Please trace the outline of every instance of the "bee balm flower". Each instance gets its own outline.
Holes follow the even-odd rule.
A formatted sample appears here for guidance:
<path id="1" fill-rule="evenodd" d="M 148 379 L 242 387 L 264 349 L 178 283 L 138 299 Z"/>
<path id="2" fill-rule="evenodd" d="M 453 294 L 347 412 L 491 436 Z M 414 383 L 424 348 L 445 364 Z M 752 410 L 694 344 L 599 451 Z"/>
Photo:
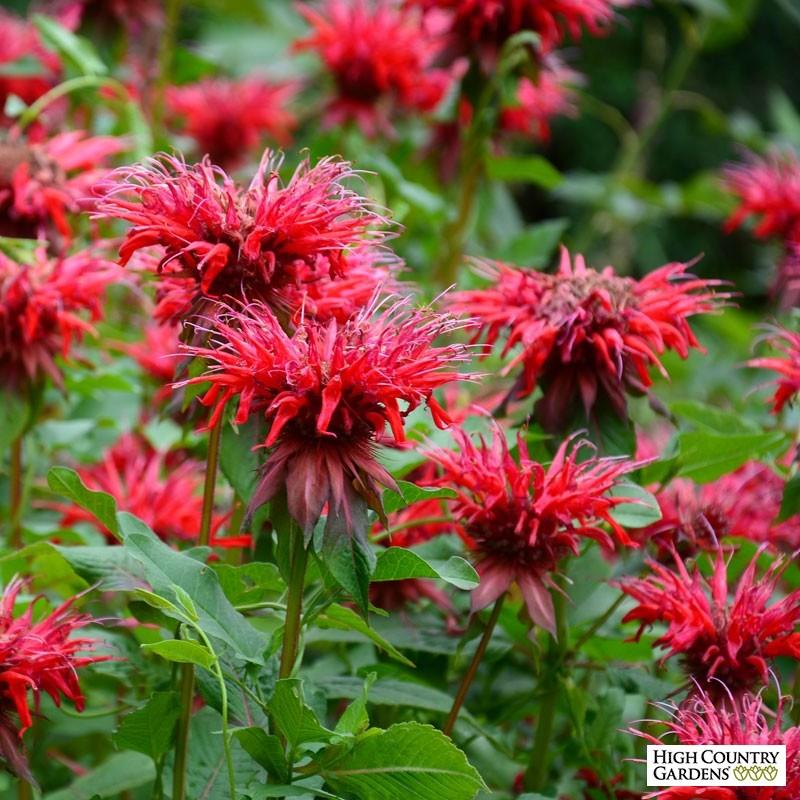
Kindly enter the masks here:
<path id="1" fill-rule="evenodd" d="M 800 391 L 800 333 L 786 329 L 775 327 L 767 337 L 767 341 L 778 351 L 779 355 L 757 358 L 749 361 L 748 366 L 766 369 L 776 372 L 777 376 L 774 380 L 776 387 L 772 400 L 773 412 L 777 415 L 787 404 L 792 402 Z"/>
<path id="2" fill-rule="evenodd" d="M 454 293 L 451 298 L 451 309 L 477 319 L 488 344 L 505 337 L 503 355 L 517 349 L 506 370 L 523 367 L 512 393 L 515 399 L 527 397 L 540 384 L 544 393 L 536 408 L 537 418 L 548 431 L 564 430 L 580 404 L 590 420 L 595 406 L 604 399 L 620 417 L 627 417 L 626 393 L 643 394 L 652 383 L 649 372 L 652 367 L 667 375 L 658 356 L 671 349 L 686 359 L 691 348 L 701 349 L 687 321 L 692 316 L 713 311 L 728 294 L 714 294 L 712 290 L 720 282 L 696 278 L 687 273 L 687 264 L 669 263 L 638 280 L 617 275 L 610 266 L 599 272 L 586 266 L 583 256 L 576 256 L 573 264 L 567 251 L 563 248 L 560 265 L 555 275 L 498 264 L 486 265 L 494 284 L 488 288 Z"/>

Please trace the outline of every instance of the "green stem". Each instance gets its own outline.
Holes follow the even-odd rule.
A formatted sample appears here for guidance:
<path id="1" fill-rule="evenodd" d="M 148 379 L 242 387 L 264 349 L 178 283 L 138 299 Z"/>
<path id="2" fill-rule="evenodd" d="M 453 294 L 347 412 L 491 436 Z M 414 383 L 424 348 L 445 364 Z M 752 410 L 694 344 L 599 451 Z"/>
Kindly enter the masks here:
<path id="1" fill-rule="evenodd" d="M 281 679 L 290 677 L 294 669 L 299 645 L 305 576 L 308 558 L 308 551 L 305 545 L 303 533 L 296 524 L 292 522 L 288 533 L 292 538 L 292 545 L 285 625 L 284 630 L 279 675 Z"/>
<path id="2" fill-rule="evenodd" d="M 29 782 L 21 778 L 19 778 L 17 794 L 18 800 L 34 800 L 33 788 Z"/>
<path id="3" fill-rule="evenodd" d="M 211 429 L 209 436 L 204 488 L 199 545 L 204 546 L 210 545 L 216 482 L 219 458 L 219 452 L 223 423 L 221 418 Z"/>
<path id="4" fill-rule="evenodd" d="M 176 739 L 173 778 L 172 800 L 186 800 L 186 777 L 188 762 L 188 752 L 189 736 L 194 696 L 194 687 L 195 679 L 193 665 L 187 663 L 180 665 L 179 671 L 181 715 L 179 719 Z"/>
<path id="5" fill-rule="evenodd" d="M 457 720 L 459 713 L 485 653 L 499 617 L 505 597 L 505 593 L 496 601 L 480 641 L 467 670 L 463 677 L 447 719 L 442 728 L 444 735 L 450 736 Z"/>
<path id="6" fill-rule="evenodd" d="M 557 703 L 560 672 L 566 651 L 567 637 L 565 606 L 565 599 L 560 592 L 554 592 L 554 607 L 556 623 L 556 637 L 551 639 L 542 688 L 542 697 L 536 731 L 530 760 L 524 779 L 526 791 L 540 792 L 544 789 L 548 776 L 550 761 L 550 749 Z"/>
<path id="7" fill-rule="evenodd" d="M 9 515 L 10 528 L 9 545 L 11 549 L 19 549 L 22 545 L 22 528 L 21 524 L 23 491 L 23 439 L 21 435 L 12 442 L 11 448 L 10 471 L 10 492 Z"/>

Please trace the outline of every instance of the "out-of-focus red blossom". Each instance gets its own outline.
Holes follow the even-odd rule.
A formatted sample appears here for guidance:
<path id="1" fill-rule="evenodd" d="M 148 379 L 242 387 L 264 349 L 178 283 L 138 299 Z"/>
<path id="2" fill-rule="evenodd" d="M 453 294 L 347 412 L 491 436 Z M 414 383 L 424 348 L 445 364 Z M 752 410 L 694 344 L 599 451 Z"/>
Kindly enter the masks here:
<path id="1" fill-rule="evenodd" d="M 352 120 L 357 123 L 365 134 L 372 136 L 393 131 L 390 120 L 394 113 L 426 112 L 438 107 L 458 71 L 434 67 L 434 63 L 441 53 L 443 42 L 425 30 L 418 12 L 403 6 L 401 0 L 323 0 L 321 7 L 299 2 L 298 9 L 312 27 L 311 35 L 295 43 L 296 50 L 315 50 L 335 81 L 336 95 L 328 105 L 325 117 L 326 125 L 335 126 Z"/>
<path id="2" fill-rule="evenodd" d="M 14 607 L 25 582 L 16 578 L 6 586 L 0 599 L 0 755 L 14 772 L 29 781 L 33 782 L 20 739 L 33 724 L 33 713 L 38 713 L 41 695 L 46 692 L 59 707 L 64 697 L 72 702 L 78 711 L 83 711 L 85 704 L 78 677 L 78 670 L 91 664 L 108 660 L 110 656 L 88 654 L 98 641 L 88 637 L 72 637 L 74 632 L 92 623 L 91 617 L 74 611 L 75 597 L 69 600 L 38 621 L 34 620 L 35 599 L 19 617 L 14 617 Z M 33 696 L 33 710 L 30 704 L 29 693 Z"/>
<path id="3" fill-rule="evenodd" d="M 695 563 L 690 573 L 681 557 L 674 553 L 675 570 L 649 560 L 650 574 L 644 578 L 623 578 L 615 584 L 638 603 L 624 618 L 622 622 L 635 621 L 641 623 L 635 639 L 648 627 L 656 623 L 666 624 L 667 632 L 655 643 L 667 652 L 662 660 L 681 655 L 686 673 L 704 689 L 713 693 L 716 678 L 736 693 L 768 681 L 769 660 L 777 656 L 786 656 L 800 660 L 800 633 L 794 632 L 800 618 L 800 589 L 769 605 L 787 561 L 778 557 L 761 576 L 757 576 L 757 556 L 746 568 L 735 587 L 729 587 L 726 559 L 721 547 L 717 553 L 710 578 L 705 578 Z M 734 589 L 733 597 L 729 599 L 729 589 Z"/>
<path id="4" fill-rule="evenodd" d="M 436 388 L 469 377 L 457 369 L 468 357 L 468 348 L 457 344 L 435 346 L 434 340 L 463 326 L 452 317 L 427 310 L 412 310 L 405 300 L 377 312 L 376 302 L 345 323 L 306 321 L 289 336 L 266 307 L 253 303 L 243 312 L 226 310 L 216 325 L 211 347 L 182 346 L 183 352 L 209 360 L 208 373 L 184 383 L 210 382 L 212 386 L 201 401 L 214 409 L 209 425 L 216 425 L 227 403 L 238 396 L 237 424 L 243 423 L 254 413 L 263 414 L 269 425 L 264 447 L 271 449 L 250 508 L 258 507 L 285 488 L 289 512 L 309 534 L 327 502 L 329 526 L 342 519 L 348 530 L 359 532 L 353 512 L 363 507 L 358 498 L 377 507 L 379 484 L 394 487 L 396 482 L 375 457 L 375 446 L 388 426 L 395 441 L 404 440 L 404 416 L 426 402 L 436 424 L 444 428 L 451 420 L 432 394 Z"/>
<path id="5" fill-rule="evenodd" d="M 106 163 L 109 157 L 124 150 L 127 146 L 125 140 L 114 136 L 91 136 L 82 131 L 67 131 L 33 143 L 16 134 L 0 142 L 0 235 L 28 238 L 45 237 L 53 242 L 59 236 L 68 244 L 72 238 L 72 229 L 67 216 L 80 210 L 93 185 L 107 174 Z"/>
<path id="6" fill-rule="evenodd" d="M 557 116 L 574 116 L 577 111 L 573 88 L 581 83 L 582 76 L 556 59 L 550 58 L 542 65 L 535 81 L 527 77 L 520 78 L 516 94 L 516 104 L 501 111 L 500 126 L 504 131 L 532 137 L 544 142 L 550 141 L 550 121 Z"/>
<path id="7" fill-rule="evenodd" d="M 749 461 L 733 472 L 715 481 L 700 486 L 687 479 L 674 479 L 662 490 L 656 493 L 662 516 L 661 520 L 645 528 L 630 533 L 643 544 L 651 544 L 656 547 L 659 561 L 671 560 L 673 548 L 683 557 L 695 555 L 699 550 L 716 551 L 719 541 L 726 536 L 738 537 L 794 550 L 800 547 L 800 516 L 796 515 L 786 520 L 778 521 L 785 484 L 784 480 L 768 465 L 755 461 Z"/>
<path id="8" fill-rule="evenodd" d="M 578 553 L 581 537 L 593 538 L 608 550 L 614 548 L 613 538 L 599 525 L 607 523 L 622 546 L 634 544 L 610 513 L 626 499 L 621 497 L 609 497 L 608 493 L 623 476 L 642 465 L 625 458 L 599 458 L 593 454 L 585 457 L 590 444 L 569 439 L 562 443 L 550 465 L 546 467 L 530 459 L 523 433 L 518 436 L 519 461 L 512 458 L 503 433 L 498 428 L 489 444 L 481 437 L 479 446 L 462 430 L 454 429 L 458 451 L 434 450 L 427 455 L 444 470 L 439 483 L 454 489 L 458 496 L 450 505 L 463 538 L 476 557 L 481 583 L 471 596 L 473 610 L 479 610 L 494 602 L 516 582 L 522 592 L 531 620 L 555 635 L 554 609 L 548 588 L 560 590 L 551 578 L 564 556 Z"/>
<path id="9" fill-rule="evenodd" d="M 555 275 L 497 263 L 484 264 L 485 272 L 495 282 L 488 288 L 454 293 L 450 299 L 451 309 L 476 319 L 481 326 L 478 334 L 490 344 L 505 336 L 504 356 L 518 346 L 518 350 L 505 369 L 506 374 L 521 364 L 523 370 L 510 395 L 516 399 L 529 396 L 539 384 L 545 393 L 536 405 L 536 417 L 547 431 L 563 431 L 581 403 L 589 420 L 597 403 L 604 400 L 624 419 L 628 414 L 625 393 L 644 394 L 653 381 L 648 371 L 654 367 L 667 376 L 659 356 L 669 349 L 686 359 L 691 348 L 701 349 L 687 320 L 694 315 L 714 312 L 729 295 L 712 291 L 721 282 L 697 278 L 687 272 L 688 264 L 671 263 L 657 269 L 638 280 L 617 275 L 610 265 L 599 272 L 586 266 L 583 256 L 576 256 L 573 263 L 566 249 L 562 249 L 560 265 Z"/>
<path id="10" fill-rule="evenodd" d="M 124 349 L 148 375 L 160 384 L 166 385 L 174 379 L 180 336 L 180 329 L 178 325 L 171 323 L 156 324 L 151 322 L 144 327 L 144 336 L 142 340 L 125 345 Z"/>
<path id="11" fill-rule="evenodd" d="M 20 264 L 0 251 L 0 386 L 17 390 L 24 384 L 37 381 L 48 375 L 56 385 L 62 386 L 62 373 L 54 361 L 57 355 L 67 358 L 74 342 L 80 340 L 85 333 L 96 334 L 89 320 L 99 320 L 102 313 L 102 296 L 109 283 L 119 278 L 120 271 L 115 264 L 100 257 L 92 251 L 85 251 L 63 258 L 49 258 L 42 248 L 36 250 L 31 263 Z"/>
<path id="12" fill-rule="evenodd" d="M 651 720 L 652 724 L 665 726 L 667 731 L 658 738 L 645 731 L 629 729 L 630 733 L 645 739 L 648 743 L 660 745 L 671 744 L 670 735 L 681 745 L 786 745 L 786 785 L 766 787 L 708 787 L 702 788 L 680 787 L 669 788 L 648 794 L 646 798 L 659 798 L 663 800 L 796 800 L 800 795 L 800 726 L 783 729 L 785 703 L 782 697 L 775 712 L 765 708 L 761 696 L 751 694 L 719 696 L 709 694 L 701 689 L 687 702 L 678 707 L 667 708 L 673 716 L 668 720 Z"/>
<path id="13" fill-rule="evenodd" d="M 190 541 L 197 538 L 201 524 L 202 506 L 203 464 L 179 452 L 165 453 L 154 449 L 142 436 L 125 433 L 105 454 L 102 461 L 92 465 L 79 467 L 77 471 L 84 483 L 92 490 L 106 492 L 115 498 L 120 509 L 128 512 L 143 520 L 164 541 Z M 112 542 L 116 541 L 113 536 L 92 513 L 78 506 L 57 506 L 63 513 L 61 523 L 66 529 L 78 522 L 91 522 Z M 214 536 L 226 519 L 225 515 L 215 515 L 212 524 L 212 545 L 222 543 Z M 247 546 L 250 537 L 243 537 L 241 542 L 228 542 L 229 546 Z"/>
<path id="14" fill-rule="evenodd" d="M 286 146 L 291 140 L 291 134 L 296 124 L 296 116 L 287 108 L 298 91 L 298 84 L 289 82 L 276 83 L 257 77 L 249 77 L 241 80 L 208 78 L 192 84 L 168 88 L 167 103 L 172 114 L 182 122 L 182 129 L 196 142 L 201 154 L 208 155 L 212 162 L 226 169 L 237 166 L 262 143 L 264 137 L 281 146 Z"/>
<path id="15" fill-rule="evenodd" d="M 546 54 L 561 44 L 568 34 L 574 39 L 580 38 L 584 29 L 597 36 L 606 32 L 615 18 L 614 7 L 625 4 L 612 0 L 407 0 L 408 5 L 421 7 L 435 17 L 433 25 L 446 28 L 451 47 L 455 53 L 476 56 L 485 70 L 493 66 L 503 46 L 512 36 L 523 31 L 533 31 L 540 37 L 539 51 Z"/>
<path id="16" fill-rule="evenodd" d="M 773 382 L 776 387 L 772 400 L 772 407 L 773 413 L 778 414 L 789 403 L 793 402 L 800 389 L 800 333 L 776 326 L 771 329 L 765 338 L 768 342 L 780 355 L 767 356 L 750 360 L 747 364 L 752 367 L 765 369 L 778 373 Z"/>
<path id="17" fill-rule="evenodd" d="M 9 95 L 15 95 L 29 105 L 50 89 L 56 83 L 61 71 L 61 63 L 57 55 L 44 47 L 36 30 L 32 23 L 0 8 L 0 64 L 9 69 L 0 76 L 0 120 Z M 31 74 L 26 69 L 21 68 L 18 75 L 14 73 L 14 63 L 24 59 L 33 59 L 39 68 L 36 74 Z"/>
<path id="18" fill-rule="evenodd" d="M 139 165 L 118 169 L 99 189 L 96 217 L 121 219 L 133 223 L 120 249 L 120 261 L 124 266 L 138 250 L 155 246 L 163 247 L 163 257 L 158 268 L 168 287 L 161 295 L 154 314 L 160 322 L 211 309 L 209 299 L 230 298 L 246 302 L 257 301 L 281 307 L 280 289 L 307 282 L 310 276 L 344 277 L 357 250 L 381 244 L 387 237 L 385 217 L 365 198 L 346 186 L 356 175 L 348 163 L 334 158 L 321 159 L 313 168 L 308 161 L 301 162 L 287 184 L 278 175 L 281 158 L 267 149 L 250 187 L 243 191 L 220 169 L 206 160 L 190 166 L 179 158 L 163 155 Z"/>

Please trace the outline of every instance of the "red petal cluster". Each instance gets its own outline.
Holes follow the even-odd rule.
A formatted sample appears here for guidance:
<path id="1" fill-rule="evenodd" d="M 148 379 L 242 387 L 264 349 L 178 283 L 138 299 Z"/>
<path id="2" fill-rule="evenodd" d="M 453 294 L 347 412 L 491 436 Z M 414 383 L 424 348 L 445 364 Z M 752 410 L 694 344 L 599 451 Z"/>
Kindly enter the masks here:
<path id="1" fill-rule="evenodd" d="M 353 509 L 358 496 L 376 504 L 378 484 L 393 486 L 395 481 L 376 459 L 373 448 L 388 426 L 396 442 L 404 440 L 404 415 L 426 402 L 437 425 L 446 426 L 450 419 L 433 396 L 434 389 L 466 377 L 456 367 L 468 358 L 464 345 L 433 345 L 436 339 L 461 327 L 453 318 L 424 310 L 413 311 L 402 300 L 373 317 L 372 306 L 345 323 L 306 321 L 289 336 L 264 306 L 252 305 L 244 313 L 230 311 L 217 322 L 211 347 L 182 346 L 184 352 L 207 359 L 211 366 L 207 373 L 187 383 L 212 383 L 201 402 L 215 406 L 209 425 L 216 425 L 228 401 L 238 397 L 237 423 L 243 423 L 254 413 L 263 414 L 269 428 L 263 445 L 271 450 L 252 506 L 261 505 L 285 487 L 289 511 L 308 533 L 328 502 L 330 520 L 343 517 L 348 527 L 353 527 Z"/>
<path id="2" fill-rule="evenodd" d="M 701 789 L 686 787 L 669 788 L 649 795 L 664 800 L 695 800 L 701 796 L 704 800 L 794 800 L 800 796 L 800 727 L 791 727 L 784 730 L 784 702 L 781 698 L 776 714 L 765 708 L 760 695 L 726 696 L 723 702 L 701 690 L 686 703 L 672 710 L 672 718 L 666 721 L 658 720 L 653 723 L 666 726 L 666 734 L 658 737 L 631 728 L 630 732 L 645 739 L 650 743 L 660 745 L 671 743 L 670 734 L 682 745 L 786 745 L 786 786 L 757 788 L 711 787 Z"/>
<path id="3" fill-rule="evenodd" d="M 435 449 L 428 456 L 444 469 L 441 484 L 455 489 L 459 497 L 452 501 L 452 509 L 465 541 L 477 558 L 481 584 L 472 594 L 472 609 L 482 609 L 497 599 L 515 582 L 522 591 L 530 615 L 535 623 L 554 634 L 554 611 L 548 587 L 557 589 L 551 576 L 564 556 L 578 553 L 581 536 L 595 539 L 605 548 L 613 548 L 613 538 L 599 525 L 606 523 L 622 545 L 634 544 L 611 515 L 615 506 L 626 501 L 621 497 L 609 497 L 608 493 L 624 475 L 641 465 L 626 458 L 599 458 L 593 454 L 585 458 L 589 443 L 567 440 L 560 447 L 550 465 L 546 467 L 531 459 L 522 433 L 518 438 L 519 459 L 512 458 L 502 430 L 497 430 L 489 444 L 481 438 L 479 446 L 462 430 L 456 429 L 454 433 L 459 450 L 455 452 Z"/>
<path id="4" fill-rule="evenodd" d="M 20 748 L 19 737 L 34 724 L 28 694 L 33 694 L 34 708 L 38 711 L 41 693 L 47 693 L 58 706 L 64 698 L 70 700 L 79 712 L 83 710 L 85 701 L 79 684 L 77 670 L 90 664 L 108 660 L 109 656 L 79 655 L 82 651 L 88 651 L 96 644 L 96 640 L 85 637 L 70 638 L 75 631 L 91 623 L 92 619 L 73 610 L 74 599 L 65 602 L 42 619 L 35 621 L 33 615 L 35 600 L 20 617 L 14 617 L 14 607 L 24 582 L 16 578 L 7 585 L 0 599 L 0 753 L 18 773 L 31 781 L 24 755 Z M 18 724 L 13 719 L 14 713 L 18 718 Z"/>
<path id="5" fill-rule="evenodd" d="M 102 461 L 90 466 L 79 467 L 77 471 L 84 483 L 92 490 L 105 492 L 114 497 L 120 510 L 127 511 L 142 520 L 164 541 L 190 541 L 196 539 L 200 529 L 202 509 L 203 464 L 179 452 L 166 453 L 155 450 L 141 435 L 125 434 L 105 453 Z M 89 511 L 79 506 L 58 506 L 63 512 L 61 526 L 67 528 L 78 522 L 91 522 L 112 542 L 116 541 L 111 533 Z M 216 532 L 226 519 L 223 515 L 215 515 L 211 531 Z"/>
<path id="6" fill-rule="evenodd" d="M 682 657 L 687 674 L 708 691 L 714 688 L 711 679 L 719 679 L 736 694 L 768 680 L 769 660 L 777 656 L 788 656 L 800 660 L 800 633 L 794 632 L 800 618 L 800 589 L 769 605 L 786 562 L 778 557 L 762 576 L 757 576 L 757 558 L 753 559 L 739 579 L 731 599 L 725 555 L 719 548 L 710 578 L 704 577 L 696 563 L 690 572 L 681 558 L 674 553 L 675 571 L 653 561 L 647 562 L 652 574 L 644 578 L 626 578 L 618 582 L 618 586 L 639 604 L 624 617 L 624 622 L 637 621 L 641 624 L 636 639 L 649 626 L 659 622 L 667 625 L 667 632 L 656 641 L 666 652 L 665 659 L 678 655 Z"/>
<path id="7" fill-rule="evenodd" d="M 687 273 L 688 264 L 670 263 L 637 280 L 615 274 L 611 266 L 599 271 L 588 268 L 579 254 L 572 263 L 568 252 L 563 249 L 559 270 L 554 275 L 501 264 L 486 264 L 487 272 L 495 281 L 490 288 L 455 293 L 449 301 L 453 310 L 477 319 L 489 345 L 505 336 L 503 356 L 518 346 L 518 351 L 505 370 L 510 371 L 522 363 L 523 370 L 512 393 L 515 398 L 527 397 L 540 384 L 545 394 L 537 404 L 537 418 L 548 431 L 565 430 L 580 401 L 588 418 L 599 401 L 606 401 L 621 418 L 627 416 L 625 391 L 641 395 L 652 383 L 649 371 L 653 366 L 666 375 L 659 356 L 669 349 L 686 358 L 691 348 L 701 349 L 687 321 L 691 316 L 714 311 L 728 295 L 712 291 L 719 281 L 700 279 Z"/>
<path id="8" fill-rule="evenodd" d="M 137 166 L 121 168 L 101 188 L 95 216 L 125 220 L 133 224 L 120 249 L 121 264 L 126 264 L 137 251 L 158 245 L 164 251 L 158 269 L 165 276 L 166 287 L 154 314 L 160 322 L 209 307 L 208 298 L 232 298 L 249 302 L 254 300 L 281 307 L 280 289 L 309 280 L 308 275 L 338 277 L 346 275 L 354 251 L 384 242 L 388 234 L 379 228 L 388 222 L 366 199 L 345 185 L 356 176 L 347 162 L 327 157 L 312 167 L 308 161 L 302 162 L 286 184 L 279 177 L 280 158 L 267 150 L 254 179 L 246 190 L 240 188 L 220 169 L 206 160 L 190 166 L 178 158 L 164 155 Z"/>
<path id="9" fill-rule="evenodd" d="M 298 50 L 315 50 L 331 74 L 336 86 L 336 95 L 328 107 L 325 120 L 330 127 L 354 120 L 368 136 L 391 131 L 390 119 L 392 112 L 431 111 L 441 102 L 453 78 L 453 71 L 432 66 L 441 52 L 443 42 L 427 33 L 417 12 L 403 7 L 401 0 L 325 0 L 320 10 L 302 2 L 298 7 L 313 29 L 311 35 L 295 43 Z"/>
<path id="10" fill-rule="evenodd" d="M 775 414 L 780 413 L 784 406 L 793 401 L 800 390 L 800 333 L 782 328 L 774 327 L 766 338 L 773 348 L 781 354 L 749 360 L 748 364 L 752 367 L 766 369 L 777 373 L 777 377 L 774 381 L 776 388 L 772 400 L 772 409 Z"/>
<path id="11" fill-rule="evenodd" d="M 81 211 L 81 203 L 90 193 L 92 186 L 107 174 L 105 163 L 109 157 L 124 150 L 127 145 L 122 138 L 111 136 L 90 136 L 82 131 L 68 131 L 34 143 L 16 137 L 0 143 L 0 234 L 17 237 L 34 238 L 45 237 L 56 241 L 59 235 L 68 243 L 72 238 L 72 228 L 66 214 Z"/>
<path id="12" fill-rule="evenodd" d="M 280 146 L 288 145 L 296 120 L 295 116 L 287 107 L 299 89 L 296 83 L 274 83 L 255 76 L 239 80 L 211 78 L 192 84 L 168 88 L 167 103 L 172 114 L 183 122 L 182 129 L 195 141 L 200 152 L 208 156 L 212 162 L 226 169 L 237 166 L 261 144 L 264 136 Z"/>
<path id="13" fill-rule="evenodd" d="M 63 258 L 48 258 L 43 249 L 38 249 L 30 264 L 20 264 L 0 252 L 0 386 L 13 388 L 49 376 L 57 385 L 61 385 L 61 372 L 55 362 L 56 355 L 68 356 L 73 342 L 94 331 L 86 316 L 96 321 L 101 317 L 103 292 L 108 285 L 120 276 L 117 266 L 88 250 Z"/>

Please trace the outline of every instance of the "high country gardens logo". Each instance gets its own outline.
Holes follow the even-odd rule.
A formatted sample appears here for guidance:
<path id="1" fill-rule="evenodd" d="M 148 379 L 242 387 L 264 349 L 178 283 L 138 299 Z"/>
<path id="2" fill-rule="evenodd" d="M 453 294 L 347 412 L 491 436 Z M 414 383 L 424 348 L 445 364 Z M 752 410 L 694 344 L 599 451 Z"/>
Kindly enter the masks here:
<path id="1" fill-rule="evenodd" d="M 647 787 L 675 787 L 786 786 L 786 745 L 669 745 L 665 746 L 647 745 Z"/>

